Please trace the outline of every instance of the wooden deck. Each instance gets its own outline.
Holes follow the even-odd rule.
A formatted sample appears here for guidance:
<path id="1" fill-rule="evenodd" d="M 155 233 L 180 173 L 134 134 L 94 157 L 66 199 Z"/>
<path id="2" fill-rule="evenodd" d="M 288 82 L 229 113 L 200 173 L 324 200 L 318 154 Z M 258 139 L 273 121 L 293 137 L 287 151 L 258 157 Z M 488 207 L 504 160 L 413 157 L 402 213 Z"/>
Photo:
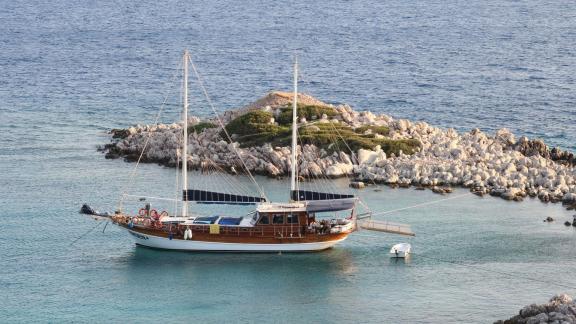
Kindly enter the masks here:
<path id="1" fill-rule="evenodd" d="M 346 237 L 351 233 L 322 233 L 312 232 L 307 229 L 307 226 L 295 224 L 275 225 L 256 225 L 252 227 L 231 226 L 217 225 L 218 230 L 215 233 L 213 223 L 211 232 L 211 224 L 195 224 L 188 226 L 192 231 L 192 240 L 208 242 L 233 243 L 271 244 L 312 243 L 338 240 Z M 160 237 L 169 237 L 171 234 L 174 239 L 183 239 L 187 226 L 166 224 L 161 228 L 155 228 L 143 225 L 135 225 L 131 228 L 126 220 L 120 216 L 116 221 L 118 225 L 125 228 L 138 233 Z"/>

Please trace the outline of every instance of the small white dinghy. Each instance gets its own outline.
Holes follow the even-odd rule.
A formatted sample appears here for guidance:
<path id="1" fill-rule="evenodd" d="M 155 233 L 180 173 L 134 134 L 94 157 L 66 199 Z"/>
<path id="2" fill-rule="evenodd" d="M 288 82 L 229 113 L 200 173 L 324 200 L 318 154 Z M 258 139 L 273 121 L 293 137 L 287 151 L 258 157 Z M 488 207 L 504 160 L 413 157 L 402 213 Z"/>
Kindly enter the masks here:
<path id="1" fill-rule="evenodd" d="M 394 258 L 403 258 L 408 257 L 411 251 L 411 245 L 408 243 L 401 243 L 394 245 L 390 250 L 390 256 Z"/>

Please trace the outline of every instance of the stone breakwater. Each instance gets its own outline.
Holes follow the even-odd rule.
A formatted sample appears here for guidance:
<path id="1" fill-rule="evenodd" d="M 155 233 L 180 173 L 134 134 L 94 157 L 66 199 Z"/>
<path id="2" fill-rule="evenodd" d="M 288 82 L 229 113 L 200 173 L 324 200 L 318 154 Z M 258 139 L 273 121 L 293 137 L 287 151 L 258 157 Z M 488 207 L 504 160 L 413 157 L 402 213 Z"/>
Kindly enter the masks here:
<path id="1" fill-rule="evenodd" d="M 572 153 L 549 147 L 540 140 L 532 140 L 525 137 L 516 138 L 508 129 L 500 129 L 493 135 L 474 129 L 469 132 L 459 133 L 452 129 L 442 129 L 423 122 L 413 122 L 403 119 L 397 120 L 385 114 L 377 115 L 370 112 L 357 112 L 347 105 L 330 106 L 337 112 L 336 117 L 319 116 L 313 121 L 300 120 L 304 127 L 314 127 L 317 123 L 346 125 L 354 129 L 364 126 L 383 126 L 389 128 L 388 137 L 393 140 L 416 139 L 422 145 L 416 153 L 409 155 L 400 152 L 388 155 L 378 146 L 372 150 L 360 149 L 352 154 L 347 151 L 328 151 L 313 145 L 299 146 L 299 174 L 306 178 L 351 176 L 360 181 L 401 186 L 431 187 L 436 193 L 447 193 L 442 187 L 465 186 L 478 195 L 488 194 L 506 199 L 519 201 L 527 196 L 536 197 L 545 202 L 563 202 L 573 209 L 576 204 L 576 159 Z M 228 143 L 221 138 L 221 128 L 204 128 L 189 135 L 188 164 L 191 168 L 202 168 L 212 163 L 232 172 L 243 170 L 238 154 L 251 172 L 277 177 L 287 174 L 290 169 L 290 147 L 274 147 L 269 144 L 255 147 L 240 147 L 238 142 Z M 136 161 L 144 149 L 142 162 L 151 162 L 176 167 L 181 156 L 179 149 L 182 126 L 176 123 L 132 127 L 112 131 L 114 141 L 100 148 L 108 158 L 124 158 L 128 161 Z M 274 111 L 278 105 L 288 102 L 290 98 L 276 96 L 272 93 L 249 107 L 224 115 L 225 124 L 240 111 L 257 110 Z M 200 119 L 194 117 L 189 120 L 190 125 L 200 125 Z"/>
<path id="2" fill-rule="evenodd" d="M 496 321 L 495 324 L 530 324 L 547 323 L 568 324 L 572 324 L 576 323 L 576 304 L 570 296 L 563 294 L 552 297 L 548 303 L 539 305 L 535 304 L 530 305 L 523 308 L 519 311 L 519 314 L 509 319 Z"/>

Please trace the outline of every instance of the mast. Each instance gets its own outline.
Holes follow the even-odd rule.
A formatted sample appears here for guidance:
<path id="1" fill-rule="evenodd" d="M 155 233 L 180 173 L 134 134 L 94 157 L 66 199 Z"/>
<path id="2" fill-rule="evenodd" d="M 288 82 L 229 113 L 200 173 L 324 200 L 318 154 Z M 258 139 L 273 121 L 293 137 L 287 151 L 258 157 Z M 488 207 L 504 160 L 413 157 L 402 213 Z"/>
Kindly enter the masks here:
<path id="1" fill-rule="evenodd" d="M 291 172 L 291 193 L 297 189 L 297 163 L 296 159 L 297 139 L 297 86 L 298 71 L 298 67 L 297 56 L 294 62 L 294 74 L 293 78 L 294 84 L 293 110 L 292 127 L 292 137 Z"/>
<path id="2" fill-rule="evenodd" d="M 188 67 L 189 55 L 188 50 L 185 50 L 183 58 L 183 112 L 182 116 L 183 120 L 183 130 L 182 153 L 182 184 L 183 194 L 185 198 L 187 195 L 188 184 L 187 169 L 187 159 L 188 151 L 187 153 L 188 141 L 188 119 L 187 115 L 188 109 Z M 184 198 L 182 204 L 182 209 L 181 216 L 185 217 L 188 216 L 188 199 Z"/>

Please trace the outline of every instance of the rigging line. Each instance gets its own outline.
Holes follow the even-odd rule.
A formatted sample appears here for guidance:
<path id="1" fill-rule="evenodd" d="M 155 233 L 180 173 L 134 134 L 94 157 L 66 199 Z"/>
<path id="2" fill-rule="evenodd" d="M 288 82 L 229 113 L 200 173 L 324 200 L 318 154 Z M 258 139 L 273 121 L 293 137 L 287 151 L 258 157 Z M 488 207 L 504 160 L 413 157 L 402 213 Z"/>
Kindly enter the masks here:
<path id="1" fill-rule="evenodd" d="M 212 164 L 214 171 L 220 178 L 234 189 L 238 190 L 241 193 L 249 193 L 250 189 L 240 182 L 236 182 L 231 180 L 229 174 L 220 166 L 217 163 L 210 159 L 207 160 Z"/>
<path id="2" fill-rule="evenodd" d="M 319 185 L 316 181 L 312 181 L 315 179 L 319 180 L 319 176 L 316 175 L 312 173 L 309 168 L 308 172 L 309 178 L 309 180 L 310 186 L 303 186 L 306 187 L 310 187 L 312 186 L 316 188 L 316 191 L 321 191 Z M 297 157 L 301 160 L 299 161 L 313 162 L 315 161 L 307 161 L 304 159 L 305 157 L 303 153 L 304 151 L 304 142 L 301 135 L 300 130 L 299 132 L 298 128 L 296 132 L 298 140 L 300 143 L 300 145 L 302 153 Z"/>
<path id="3" fill-rule="evenodd" d="M 340 145 L 333 134 L 332 134 L 328 136 L 330 137 L 328 138 L 333 139 L 333 143 L 336 147 L 338 152 L 343 152 L 343 151 L 340 146 Z M 345 191 L 349 194 L 356 196 L 355 193 L 349 185 Z M 351 161 L 354 167 L 353 157 L 353 153 L 350 148 L 341 136 L 340 136 L 342 139 L 344 143 L 350 151 L 351 157 L 352 155 L 352 159 Z M 344 174 L 349 183 L 351 182 L 350 179 L 349 175 L 347 172 Z M 337 130 L 337 129 L 332 122 L 333 129 Z M 338 154 L 338 159 L 341 160 L 340 158 L 340 154 Z M 359 193 L 357 196 L 358 196 L 359 199 Z M 353 173 L 353 168 L 352 171 Z"/>
<path id="4" fill-rule="evenodd" d="M 191 55 L 189 55 L 189 60 L 199 85 L 200 86 L 205 97 L 208 103 L 216 117 L 222 129 L 230 143 L 234 143 L 231 138 L 213 104 L 204 85 L 204 83 L 196 67 Z M 263 190 L 258 184 L 250 171 L 247 167 L 238 150 L 234 146 L 234 151 L 240 160 L 250 179 L 254 184 L 257 188 L 259 192 L 262 196 L 264 198 L 268 201 L 269 200 Z"/>
<path id="5" fill-rule="evenodd" d="M 451 197 L 422 203 L 407 207 L 392 210 L 374 213 L 371 213 L 371 216 L 379 215 L 383 215 L 405 210 L 419 207 L 432 204 L 437 203 L 462 197 L 471 195 L 474 194 L 470 192 L 468 193 Z"/>
<path id="6" fill-rule="evenodd" d="M 503 271 L 487 269 L 473 264 L 469 264 L 457 261 L 447 260 L 431 257 L 425 255 L 413 253 L 420 257 L 445 263 L 462 266 L 464 267 L 481 270 L 487 272 L 501 275 L 513 278 L 520 278 L 535 282 L 543 283 L 549 285 L 576 290 L 576 286 L 565 285 L 565 284 L 535 278 Z"/>
<path id="7" fill-rule="evenodd" d="M 337 128 L 334 123 L 330 123 L 332 127 L 336 132 L 336 133 L 340 138 L 344 144 L 348 149 L 350 153 L 351 161 L 353 165 L 353 167 L 355 163 L 358 167 L 360 166 L 359 161 L 356 155 L 345 139 L 343 137 Z M 361 198 L 359 193 L 358 198 L 360 203 L 371 213 L 371 209 L 363 202 L 362 196 Z M 371 182 L 375 185 L 377 184 L 375 182 L 372 178 Z M 346 176 L 348 180 L 350 180 L 347 174 Z"/>
<path id="8" fill-rule="evenodd" d="M 174 211 L 172 215 L 177 216 L 178 210 L 178 199 L 180 196 L 180 185 L 179 181 L 180 177 L 179 169 L 180 163 L 180 158 L 178 148 L 176 150 L 176 158 L 175 187 L 175 188 Z M 180 138 L 179 142 L 181 142 L 182 138 L 182 136 L 180 136 Z M 183 136 L 183 131 L 182 134 Z"/>
<path id="9" fill-rule="evenodd" d="M 100 220 L 97 224 L 85 233 L 70 243 L 72 244 L 68 245 L 71 246 L 75 244 L 78 241 L 84 237 L 89 234 L 93 231 L 99 226 L 103 223 L 106 223 L 104 222 L 100 222 Z"/>
<path id="10" fill-rule="evenodd" d="M 122 208 L 125 196 L 128 190 L 133 186 L 138 167 L 141 161 L 145 151 L 149 143 L 151 136 L 152 132 L 150 130 L 147 135 L 146 140 L 138 159 L 134 168 L 130 175 L 128 183 L 123 189 L 122 192 L 121 197 L 118 203 L 118 209 L 122 211 Z M 167 93 L 164 98 L 163 102 L 155 118 L 154 122 L 155 126 L 158 122 L 166 104 L 168 99 L 169 94 Z M 179 73 L 181 65 L 179 63 L 178 67 L 174 73 L 173 77 L 169 83 L 169 86 L 173 84 L 176 78 Z"/>
<path id="11" fill-rule="evenodd" d="M 311 186 L 315 187 L 318 192 L 336 192 L 338 191 L 331 178 L 328 177 L 325 172 L 321 170 L 320 174 L 317 175 L 311 174 L 311 179 L 315 179 L 319 181 L 311 181 L 313 182 Z M 310 147 L 316 146 L 316 150 L 311 149 L 316 158 L 316 162 L 321 160 L 320 151 L 321 150 L 320 141 L 318 141 L 318 144 L 314 143 L 313 137 L 310 140 Z M 297 133 L 298 139 L 301 145 L 301 151 L 304 152 L 305 141 L 302 138 L 301 133 L 298 128 Z M 309 125 L 302 125 L 302 127 L 306 127 Z M 300 155 L 304 158 L 304 153 Z M 307 162 L 315 162 L 314 160 Z M 316 111 L 317 116 L 319 111 Z"/>

